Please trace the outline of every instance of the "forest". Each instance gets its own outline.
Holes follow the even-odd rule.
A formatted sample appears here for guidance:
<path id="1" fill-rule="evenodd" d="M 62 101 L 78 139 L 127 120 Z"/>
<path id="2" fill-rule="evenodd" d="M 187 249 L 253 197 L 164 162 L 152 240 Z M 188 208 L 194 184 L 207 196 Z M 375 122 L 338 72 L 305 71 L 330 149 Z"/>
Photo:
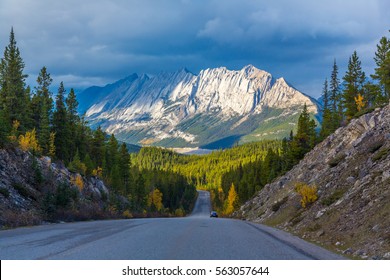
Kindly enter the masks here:
<path id="1" fill-rule="evenodd" d="M 78 102 L 73 88 L 67 93 L 62 81 L 55 96 L 50 90 L 52 79 L 46 67 L 42 67 L 33 89 L 25 84 L 27 76 L 23 71 L 25 66 L 15 39 L 13 28 L 10 34 L 9 43 L 6 47 L 0 66 L 0 148 L 12 148 L 17 147 L 30 152 L 36 157 L 49 156 L 52 161 L 60 165 L 65 165 L 70 171 L 83 176 L 94 176 L 103 180 L 110 189 L 110 208 L 126 216 L 163 215 L 173 215 L 182 216 L 190 212 L 196 198 L 196 190 L 194 185 L 189 182 L 180 174 L 168 170 L 142 169 L 131 165 L 130 156 L 125 143 L 118 142 L 114 135 L 108 135 L 99 128 L 95 130 L 90 129 L 84 118 L 77 113 Z M 75 175 L 75 185 L 82 184 L 81 178 Z"/>
<path id="2" fill-rule="evenodd" d="M 66 91 L 62 81 L 56 94 L 50 91 L 52 80 L 46 67 L 42 67 L 33 89 L 25 83 L 27 76 L 24 72 L 24 64 L 12 28 L 9 40 L 0 64 L 0 148 L 18 147 L 37 156 L 48 156 L 54 161 L 61 162 L 73 172 L 86 176 L 95 176 L 101 178 L 110 188 L 112 192 L 126 199 L 129 203 L 123 203 L 112 195 L 112 204 L 119 211 L 137 215 L 148 213 L 182 216 L 190 212 L 196 197 L 196 188 L 210 190 L 214 209 L 225 215 L 229 215 L 256 192 L 278 176 L 288 171 L 318 143 L 335 131 L 338 127 L 346 125 L 352 119 L 383 105 L 388 104 L 390 95 L 390 40 L 384 36 L 378 44 L 374 59 L 376 67 L 374 73 L 368 78 L 362 69 L 360 60 L 355 50 L 349 59 L 347 71 L 340 82 L 337 63 L 334 61 L 329 81 L 325 79 L 323 90 L 322 124 L 319 129 L 304 105 L 298 121 L 296 132 L 291 130 L 290 137 L 280 140 L 264 141 L 242 145 L 230 149 L 215 151 L 208 155 L 180 155 L 170 150 L 156 147 L 143 147 L 139 153 L 129 154 L 125 143 L 121 143 L 112 135 L 106 135 L 100 127 L 95 130 L 90 129 L 85 119 L 77 114 L 78 101 L 74 90 Z"/>

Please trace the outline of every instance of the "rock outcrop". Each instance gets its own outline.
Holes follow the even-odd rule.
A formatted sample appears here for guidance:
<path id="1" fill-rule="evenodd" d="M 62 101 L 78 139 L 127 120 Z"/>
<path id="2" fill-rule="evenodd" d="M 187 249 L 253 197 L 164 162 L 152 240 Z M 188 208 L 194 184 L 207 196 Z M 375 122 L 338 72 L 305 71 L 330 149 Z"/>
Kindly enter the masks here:
<path id="1" fill-rule="evenodd" d="M 4 227 L 39 224 L 45 221 L 72 220 L 78 220 L 96 218 L 101 218 L 106 215 L 105 210 L 108 204 L 107 200 L 109 193 L 108 189 L 101 180 L 95 177 L 83 177 L 79 174 L 73 173 L 63 166 L 51 162 L 51 158 L 45 157 L 40 158 L 33 156 L 30 152 L 25 152 L 17 148 L 9 148 L 5 149 L 0 149 L 0 228 Z"/>
<path id="2" fill-rule="evenodd" d="M 256 222 L 268 224 L 288 231 L 350 257 L 355 258 L 390 259 L 390 104 L 351 121 L 347 126 L 340 128 L 311 151 L 293 169 L 266 186 L 236 212 L 235 216 Z M 303 183 L 317 188 L 318 199 L 304 209 L 300 202 L 301 198 L 295 190 L 296 183 Z"/>

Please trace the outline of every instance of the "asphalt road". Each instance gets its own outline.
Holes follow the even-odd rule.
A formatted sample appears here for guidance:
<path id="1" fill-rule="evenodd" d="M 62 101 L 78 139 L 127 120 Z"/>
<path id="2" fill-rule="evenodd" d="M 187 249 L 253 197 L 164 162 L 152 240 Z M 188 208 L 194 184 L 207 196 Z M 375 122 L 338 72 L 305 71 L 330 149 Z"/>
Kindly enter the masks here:
<path id="1" fill-rule="evenodd" d="M 184 218 L 170 218 L 117 220 L 82 222 L 48 225 L 0 231 L 0 259 L 4 260 L 11 259 L 76 259 L 107 259 L 121 260 L 136 259 L 140 260 L 147 259 L 165 260 L 178 259 L 188 260 L 193 259 L 265 259 L 269 260 L 276 259 L 337 259 L 341 257 L 284 232 L 271 228 L 243 221 L 209 217 L 210 207 L 209 192 L 200 191 L 198 199 L 191 216 Z"/>

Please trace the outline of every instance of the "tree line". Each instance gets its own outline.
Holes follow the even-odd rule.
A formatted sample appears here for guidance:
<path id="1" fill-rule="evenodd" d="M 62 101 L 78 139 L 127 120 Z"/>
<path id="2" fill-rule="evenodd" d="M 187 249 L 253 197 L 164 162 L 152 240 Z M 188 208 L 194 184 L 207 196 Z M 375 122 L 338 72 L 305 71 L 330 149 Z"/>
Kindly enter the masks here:
<path id="1" fill-rule="evenodd" d="M 375 65 L 374 74 L 370 75 L 371 80 L 368 79 L 362 68 L 360 59 L 356 51 L 349 57 L 347 70 L 341 81 L 338 76 L 338 67 L 335 59 L 334 61 L 329 82 L 325 79 L 323 90 L 323 120 L 320 135 L 321 139 L 323 139 L 335 131 L 337 128 L 346 124 L 352 119 L 370 111 L 377 107 L 383 106 L 389 103 L 390 97 L 390 39 L 384 36 L 380 40 L 377 46 L 374 58 Z"/>
<path id="2" fill-rule="evenodd" d="M 0 148 L 18 147 L 31 152 L 36 156 L 50 156 L 52 160 L 67 167 L 72 172 L 86 176 L 95 176 L 101 178 L 110 187 L 111 192 L 119 196 L 111 195 L 111 203 L 113 208 L 120 212 L 143 214 L 150 212 L 161 214 L 174 214 L 183 215 L 189 211 L 196 197 L 196 191 L 194 185 L 189 183 L 182 175 L 168 171 L 161 171 L 146 168 L 142 170 L 131 165 L 129 153 L 125 143 L 118 142 L 114 135 L 109 136 L 104 133 L 100 127 L 95 130 L 90 129 L 84 118 L 77 114 L 78 103 L 74 89 L 67 92 L 62 81 L 55 96 L 51 91 L 52 79 L 46 67 L 41 69 L 33 89 L 25 84 L 27 76 L 24 72 L 25 66 L 18 47 L 13 29 L 11 29 L 9 43 L 6 47 L 0 65 Z"/>

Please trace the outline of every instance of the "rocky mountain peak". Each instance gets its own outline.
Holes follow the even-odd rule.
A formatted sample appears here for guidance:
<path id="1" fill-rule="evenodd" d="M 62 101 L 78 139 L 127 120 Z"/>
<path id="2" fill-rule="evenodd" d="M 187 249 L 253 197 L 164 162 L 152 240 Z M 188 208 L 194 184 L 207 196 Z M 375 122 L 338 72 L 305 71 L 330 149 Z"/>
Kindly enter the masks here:
<path id="1" fill-rule="evenodd" d="M 106 95 L 93 103 L 86 112 L 87 120 L 94 125 L 100 125 L 109 133 L 116 133 L 120 139 L 134 144 L 151 143 L 159 143 L 164 146 L 169 145 L 164 143 L 181 142 L 180 146 L 203 145 L 216 138 L 213 134 L 214 129 L 224 131 L 218 134 L 221 138 L 236 135 L 245 135 L 257 129 L 266 110 L 287 110 L 282 116 L 281 122 L 286 121 L 288 115 L 295 115 L 306 103 L 313 114 L 317 114 L 317 105 L 315 101 L 287 84 L 283 79 L 274 80 L 271 74 L 257 68 L 252 65 L 248 65 L 239 70 L 230 70 L 225 67 L 211 68 L 200 71 L 198 75 L 194 75 L 186 69 L 182 69 L 176 72 L 162 72 L 154 76 L 140 76 L 135 79 L 128 79 L 110 91 L 102 90 Z M 228 125 L 229 129 L 224 129 L 224 125 Z M 257 126 L 251 122 L 259 122 Z M 290 133 L 286 130 L 284 134 Z"/>

